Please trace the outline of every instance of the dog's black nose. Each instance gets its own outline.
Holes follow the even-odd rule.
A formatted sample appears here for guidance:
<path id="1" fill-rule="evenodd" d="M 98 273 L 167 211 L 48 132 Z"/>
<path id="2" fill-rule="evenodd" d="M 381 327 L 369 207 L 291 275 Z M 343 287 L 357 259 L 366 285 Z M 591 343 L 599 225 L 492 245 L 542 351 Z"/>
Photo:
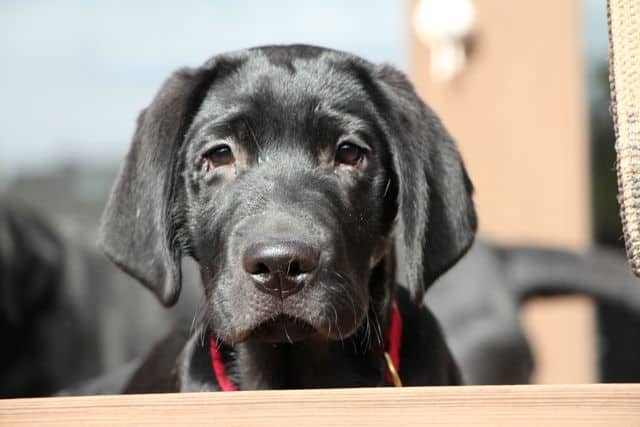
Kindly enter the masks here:
<path id="1" fill-rule="evenodd" d="M 273 242 L 256 243 L 248 247 L 243 254 L 243 266 L 245 270 L 259 289 L 265 292 L 285 297 L 299 291 L 310 280 L 318 265 L 319 259 L 319 251 L 310 245 L 293 241 L 279 241 Z"/>

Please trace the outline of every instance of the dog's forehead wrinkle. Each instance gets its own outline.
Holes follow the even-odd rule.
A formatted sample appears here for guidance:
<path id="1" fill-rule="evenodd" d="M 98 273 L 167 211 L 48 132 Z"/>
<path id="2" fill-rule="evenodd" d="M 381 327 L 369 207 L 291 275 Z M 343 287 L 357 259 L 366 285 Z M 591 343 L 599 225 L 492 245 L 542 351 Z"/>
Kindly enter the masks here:
<path id="1" fill-rule="evenodd" d="M 260 58 L 247 61 L 242 70 L 236 73 L 228 79 L 226 84 L 212 85 L 190 129 L 190 136 L 198 129 L 207 129 L 231 117 L 245 115 L 251 119 L 247 121 L 251 134 L 251 141 L 259 152 L 258 161 L 262 163 L 274 157 L 263 152 L 266 145 L 307 145 L 308 149 L 316 150 L 320 148 L 312 144 L 317 127 L 310 126 L 314 121 L 328 127 L 338 133 L 369 134 L 367 117 L 372 118 L 372 113 L 367 111 L 365 91 L 354 91 L 359 85 L 351 76 L 336 70 L 333 65 L 323 70 L 318 71 L 318 64 L 307 64 L 301 61 L 300 70 L 293 77 L 274 68 L 269 64 L 260 64 Z M 336 142 L 337 135 L 332 138 L 323 138 L 319 140 L 327 149 Z M 257 67 L 258 71 L 252 70 Z"/>

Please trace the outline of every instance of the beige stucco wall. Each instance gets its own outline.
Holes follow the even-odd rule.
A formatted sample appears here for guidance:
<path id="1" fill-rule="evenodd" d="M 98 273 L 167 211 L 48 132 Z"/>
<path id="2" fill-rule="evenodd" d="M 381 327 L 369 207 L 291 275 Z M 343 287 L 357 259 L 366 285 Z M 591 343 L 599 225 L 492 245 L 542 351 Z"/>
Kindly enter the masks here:
<path id="1" fill-rule="evenodd" d="M 411 31 L 411 75 L 421 96 L 435 109 L 457 141 L 476 189 L 475 200 L 479 215 L 481 234 L 502 242 L 530 243 L 577 249 L 583 248 L 591 242 L 590 196 L 588 147 L 580 4 L 579 0 L 569 0 L 551 3 L 534 0 L 507 1 L 499 0 L 476 0 L 477 32 L 469 64 L 459 78 L 447 83 L 437 83 L 430 76 L 429 51 Z M 594 379 L 593 313 L 588 301 L 572 298 L 559 308 L 556 303 L 548 310 L 538 305 L 528 306 L 524 312 L 526 324 L 535 329 L 531 337 L 539 357 L 538 382 L 584 382 Z"/>

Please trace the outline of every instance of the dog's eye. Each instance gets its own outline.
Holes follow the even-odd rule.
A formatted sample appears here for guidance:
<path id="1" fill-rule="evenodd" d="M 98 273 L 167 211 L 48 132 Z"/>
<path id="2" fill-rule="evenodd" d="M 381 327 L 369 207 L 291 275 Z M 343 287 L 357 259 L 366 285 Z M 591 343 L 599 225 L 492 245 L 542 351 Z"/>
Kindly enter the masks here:
<path id="1" fill-rule="evenodd" d="M 235 158 L 231 149 L 228 145 L 218 145 L 205 153 L 203 156 L 205 163 L 205 172 L 210 172 L 215 168 L 221 166 L 232 164 L 235 162 Z"/>
<path id="2" fill-rule="evenodd" d="M 364 157 L 364 149 L 357 145 L 349 142 L 346 142 L 339 145 L 336 151 L 335 158 L 335 164 L 342 164 L 350 166 L 355 166 L 359 165 L 362 161 Z"/>

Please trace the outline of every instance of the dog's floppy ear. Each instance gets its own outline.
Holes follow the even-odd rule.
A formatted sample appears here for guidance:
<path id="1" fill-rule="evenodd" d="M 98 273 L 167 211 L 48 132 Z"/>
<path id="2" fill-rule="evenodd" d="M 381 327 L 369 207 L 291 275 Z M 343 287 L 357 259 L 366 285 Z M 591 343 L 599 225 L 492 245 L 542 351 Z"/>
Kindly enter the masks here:
<path id="1" fill-rule="evenodd" d="M 180 236 L 181 226 L 176 201 L 181 195 L 176 183 L 181 179 L 178 155 L 184 136 L 210 85 L 220 70 L 221 64 L 214 58 L 198 69 L 185 68 L 177 71 L 164 83 L 149 106 L 140 114 L 133 140 L 112 190 L 103 215 L 100 234 L 100 243 L 107 256 L 116 264 L 153 291 L 164 305 L 171 306 L 177 301 L 181 286 L 180 260 L 182 256 Z"/>
<path id="2" fill-rule="evenodd" d="M 411 84 L 401 72 L 388 65 L 377 67 L 376 76 L 381 85 L 391 139 L 391 147 L 399 189 L 398 193 L 401 225 L 401 243 L 407 266 L 406 284 L 415 300 L 420 302 L 427 287 L 461 258 L 473 243 L 477 226 L 476 214 L 472 198 L 473 188 L 460 156 L 452 139 L 434 112 L 419 99 Z"/>

